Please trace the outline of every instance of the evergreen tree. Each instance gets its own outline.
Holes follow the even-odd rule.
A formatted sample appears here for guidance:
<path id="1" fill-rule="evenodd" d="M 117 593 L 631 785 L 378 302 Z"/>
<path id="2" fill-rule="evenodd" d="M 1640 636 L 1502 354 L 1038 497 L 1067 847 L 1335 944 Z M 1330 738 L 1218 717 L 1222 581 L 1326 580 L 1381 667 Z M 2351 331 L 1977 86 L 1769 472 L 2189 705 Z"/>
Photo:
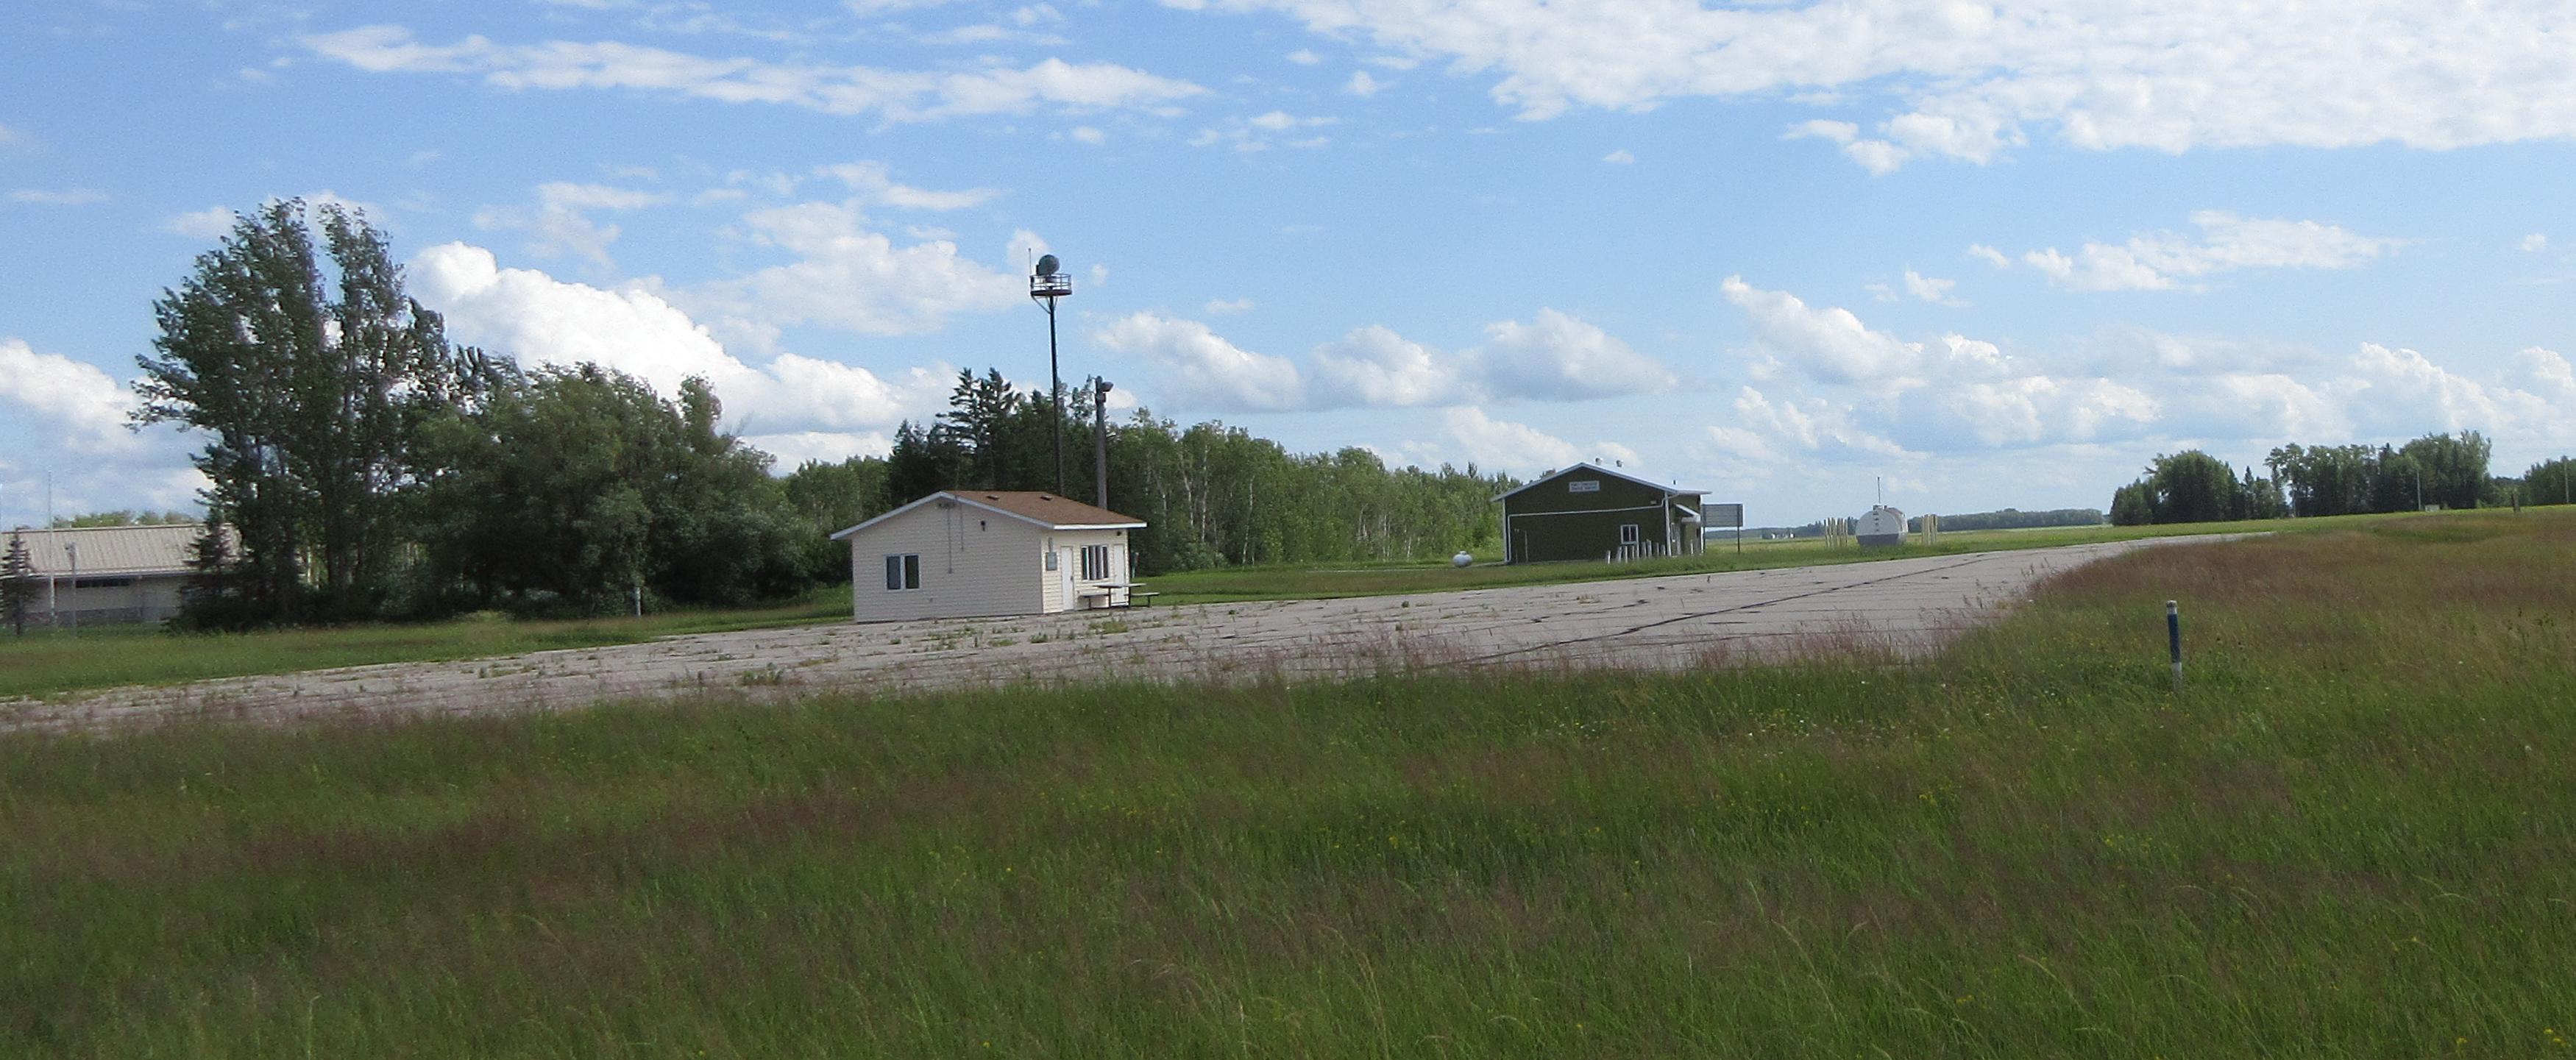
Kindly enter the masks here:
<path id="1" fill-rule="evenodd" d="M 191 543 L 186 576 L 180 588 L 182 607 L 173 624 L 181 627 L 200 630 L 241 629 L 259 620 L 245 608 L 240 584 L 234 573 L 234 556 L 222 521 L 210 517 L 202 530 Z"/>
<path id="2" fill-rule="evenodd" d="M 12 531 L 5 552 L 0 552 L 0 619 L 12 628 L 16 636 L 23 637 L 28 614 L 33 608 L 36 589 L 32 560 L 22 532 Z"/>

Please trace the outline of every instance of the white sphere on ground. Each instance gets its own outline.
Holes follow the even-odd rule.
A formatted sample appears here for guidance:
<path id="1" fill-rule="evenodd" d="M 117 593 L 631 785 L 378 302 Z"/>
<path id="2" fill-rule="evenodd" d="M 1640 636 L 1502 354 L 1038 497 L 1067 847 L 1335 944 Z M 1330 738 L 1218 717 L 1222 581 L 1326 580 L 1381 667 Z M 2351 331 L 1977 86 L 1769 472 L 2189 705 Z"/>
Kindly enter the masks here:
<path id="1" fill-rule="evenodd" d="M 1451 560 L 1454 567 L 1463 568 L 1472 564 L 1474 558 L 1471 553 L 1462 550 L 1454 555 Z"/>

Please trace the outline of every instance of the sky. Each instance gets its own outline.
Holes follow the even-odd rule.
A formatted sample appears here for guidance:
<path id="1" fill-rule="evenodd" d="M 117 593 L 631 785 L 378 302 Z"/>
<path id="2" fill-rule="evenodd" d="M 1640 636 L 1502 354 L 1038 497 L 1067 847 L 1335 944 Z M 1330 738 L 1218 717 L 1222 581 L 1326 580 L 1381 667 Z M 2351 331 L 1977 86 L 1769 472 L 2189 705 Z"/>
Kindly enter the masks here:
<path id="1" fill-rule="evenodd" d="M 244 211 L 281 196 L 353 206 L 389 235 L 415 298 L 445 315 L 451 337 L 535 363 L 603 362 L 674 391 L 691 374 L 714 382 L 730 429 L 793 464 L 884 451 L 898 422 L 937 415 L 960 368 L 1045 384 L 1048 318 L 1025 295 L 1032 258 L 1057 253 L 1076 283 L 1058 318 L 1063 374 L 1112 380 L 1115 413 L 1238 425 L 1303 453 L 1364 446 L 1391 462 L 1532 475 L 1588 458 L 1743 504 L 1756 526 L 1853 513 L 1879 496 L 1911 513 L 2102 506 L 2155 455 L 2198 446 L 2242 467 L 2282 443 L 2375 443 L 2472 428 L 2493 438 L 2498 474 L 2576 450 L 2576 10 L 2558 2 L 2025 0 L 1589 0 L 869 0 L 800 4 L 550 0 L 520 4 L 62 0 L 0 6 L 0 526 L 42 521 L 48 476 L 57 512 L 194 506 L 190 435 L 127 427 L 136 356 L 152 351 L 152 306 Z"/>

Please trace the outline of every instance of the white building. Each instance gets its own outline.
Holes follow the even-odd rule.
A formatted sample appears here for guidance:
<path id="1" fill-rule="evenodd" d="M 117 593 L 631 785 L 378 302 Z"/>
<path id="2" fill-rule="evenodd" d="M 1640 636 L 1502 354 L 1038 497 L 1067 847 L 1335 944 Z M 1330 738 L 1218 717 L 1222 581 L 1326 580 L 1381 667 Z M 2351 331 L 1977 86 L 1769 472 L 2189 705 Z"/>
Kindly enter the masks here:
<path id="1" fill-rule="evenodd" d="M 853 620 L 874 621 L 1049 613 L 1077 609 L 1127 606 L 1134 588 L 1129 531 L 1148 525 L 1132 517 L 1044 492 L 955 490 L 938 492 L 831 535 L 849 545 L 853 565 Z"/>
<path id="2" fill-rule="evenodd" d="M 39 592 L 28 621 L 65 626 L 161 622 L 177 614 L 192 545 L 206 528 L 201 524 L 154 525 L 0 531 L 0 551 L 4 551 L 12 534 L 25 541 Z"/>

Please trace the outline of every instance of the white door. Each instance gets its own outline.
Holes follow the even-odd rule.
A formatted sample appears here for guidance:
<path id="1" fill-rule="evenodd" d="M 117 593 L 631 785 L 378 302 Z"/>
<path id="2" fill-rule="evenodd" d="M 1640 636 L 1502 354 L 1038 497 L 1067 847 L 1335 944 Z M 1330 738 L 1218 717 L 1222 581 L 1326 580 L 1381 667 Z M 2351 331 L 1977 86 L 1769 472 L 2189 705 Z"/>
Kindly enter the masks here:
<path id="1" fill-rule="evenodd" d="M 1067 610 L 1075 609 L 1080 606 L 1080 601 L 1075 595 L 1075 566 L 1077 555 L 1073 549 L 1059 549 L 1057 566 L 1060 591 L 1060 609 Z"/>

